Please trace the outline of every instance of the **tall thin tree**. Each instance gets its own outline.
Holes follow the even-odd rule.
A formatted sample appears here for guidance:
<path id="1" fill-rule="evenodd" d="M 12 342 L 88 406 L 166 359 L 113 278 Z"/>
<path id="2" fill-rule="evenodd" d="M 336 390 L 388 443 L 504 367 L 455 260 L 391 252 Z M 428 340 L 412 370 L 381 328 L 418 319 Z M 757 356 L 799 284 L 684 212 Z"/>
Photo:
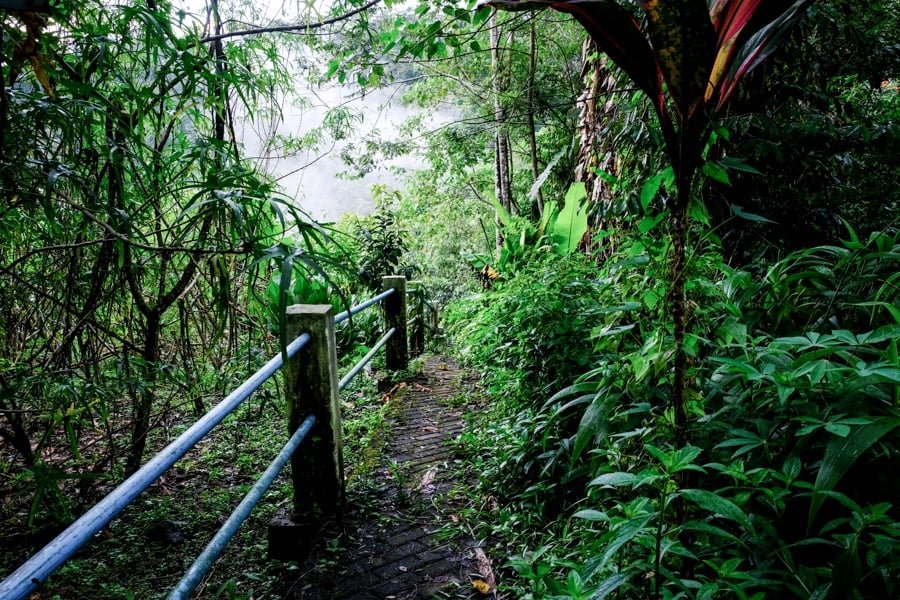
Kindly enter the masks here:
<path id="1" fill-rule="evenodd" d="M 712 125 L 724 109 L 740 81 L 767 59 L 813 0 L 641 0 L 636 2 L 644 17 L 640 22 L 632 9 L 615 0 L 491 0 L 485 4 L 504 10 L 530 10 L 549 7 L 572 15 L 584 27 L 600 49 L 623 70 L 652 101 L 675 177 L 677 192 L 669 201 L 672 247 L 670 263 L 671 279 L 669 303 L 673 321 L 674 352 L 671 403 L 674 414 L 676 441 L 679 445 L 686 443 L 688 431 L 685 385 L 688 364 L 685 343 L 687 324 L 685 288 L 686 276 L 686 243 L 688 231 L 688 206 L 696 171 L 701 165 L 702 151 Z"/>

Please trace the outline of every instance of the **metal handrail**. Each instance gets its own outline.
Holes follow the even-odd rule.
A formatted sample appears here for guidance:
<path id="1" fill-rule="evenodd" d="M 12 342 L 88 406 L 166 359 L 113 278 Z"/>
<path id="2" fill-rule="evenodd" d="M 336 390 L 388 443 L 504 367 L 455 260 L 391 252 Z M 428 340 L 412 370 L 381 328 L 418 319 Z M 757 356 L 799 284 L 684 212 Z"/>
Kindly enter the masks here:
<path id="1" fill-rule="evenodd" d="M 63 564 L 80 548 L 107 524 L 229 414 L 276 372 L 283 364 L 283 356 L 279 353 L 224 399 L 137 471 L 0 583 L 0 599 L 7 600 L 25 598 L 41 583 Z M 305 332 L 287 346 L 287 356 L 292 358 L 311 338 Z"/>
<path id="2" fill-rule="evenodd" d="M 396 291 L 394 288 L 390 288 L 382 293 L 347 310 L 337 314 L 334 320 L 335 324 L 339 324 L 351 316 L 356 314 L 388 297 Z"/>
<path id="3" fill-rule="evenodd" d="M 343 390 L 365 365 L 371 361 L 377 351 L 393 336 L 396 331 L 396 328 L 392 328 L 385 333 L 385 334 L 361 360 L 354 365 L 351 369 L 339 382 L 339 391 Z"/>
<path id="4" fill-rule="evenodd" d="M 421 297 L 422 302 L 432 313 L 436 313 L 438 311 L 431 302 L 426 298 L 424 294 L 425 290 L 421 287 L 413 287 L 407 289 L 407 295 L 417 296 Z"/>
<path id="5" fill-rule="evenodd" d="M 288 345 L 284 354 L 277 354 L 255 373 L 137 471 L 0 583 L 0 600 L 17 600 L 25 598 L 116 516 L 243 402 L 278 370 L 283 366 L 285 357 L 291 358 L 311 340 L 309 334 L 303 333 Z M 187 598 L 196 587 L 268 489 L 273 481 L 316 422 L 315 416 L 309 415 L 304 421 L 194 562 L 174 589 L 170 592 L 169 599 Z M 343 390 L 394 334 L 396 330 L 392 327 L 355 366 L 340 381 L 338 390 Z M 388 297 L 397 290 L 390 289 L 335 316 L 335 325 Z"/>
<path id="6" fill-rule="evenodd" d="M 306 438 L 316 419 L 313 415 L 309 415 L 246 495 L 235 510 L 197 558 L 180 581 L 168 596 L 169 600 L 179 600 L 189 597 L 210 568 L 222 553 L 239 528 L 249 516 L 302 441 Z"/>
<path id="7" fill-rule="evenodd" d="M 258 480 L 201 553 L 169 595 L 167 600 L 182 600 L 189 597 L 218 558 L 271 485 L 275 478 L 305 438 L 316 421 L 314 415 L 309 415 Z M 338 391 L 343 390 L 365 365 L 369 363 L 377 352 L 397 330 L 391 328 L 361 360 L 357 362 L 339 382 Z M 391 289 L 334 317 L 336 323 L 347 319 L 351 314 L 356 314 L 389 296 L 395 290 Z"/>

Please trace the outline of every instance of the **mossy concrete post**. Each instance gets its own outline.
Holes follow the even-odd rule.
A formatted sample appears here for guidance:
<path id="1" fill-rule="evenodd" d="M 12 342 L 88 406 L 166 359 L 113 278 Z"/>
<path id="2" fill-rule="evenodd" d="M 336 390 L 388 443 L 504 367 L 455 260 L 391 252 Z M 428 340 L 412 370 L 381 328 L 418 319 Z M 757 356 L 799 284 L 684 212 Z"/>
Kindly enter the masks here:
<path id="1" fill-rule="evenodd" d="M 344 498 L 344 485 L 337 361 L 333 310 L 330 305 L 295 305 L 287 308 L 287 325 L 288 339 L 294 339 L 304 332 L 310 334 L 310 342 L 284 366 L 289 429 L 291 435 L 309 414 L 315 415 L 317 421 L 308 438 L 297 450 L 291 460 L 293 491 L 293 511 L 295 520 L 314 518 L 322 514 L 334 514 L 340 511 Z"/>
<path id="2" fill-rule="evenodd" d="M 386 345 L 386 367 L 391 370 L 398 370 L 405 369 L 408 364 L 407 315 L 406 280 L 405 276 L 385 276 L 383 280 L 383 291 L 392 288 L 396 291 L 385 299 L 382 303 L 387 329 L 395 328 L 395 332 Z"/>

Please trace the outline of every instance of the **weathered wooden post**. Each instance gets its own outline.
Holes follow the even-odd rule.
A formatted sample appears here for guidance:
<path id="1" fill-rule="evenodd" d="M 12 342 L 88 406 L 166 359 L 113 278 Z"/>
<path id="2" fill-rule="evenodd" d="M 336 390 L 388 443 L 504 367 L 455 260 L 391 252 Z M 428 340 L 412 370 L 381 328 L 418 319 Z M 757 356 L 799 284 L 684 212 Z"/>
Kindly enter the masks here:
<path id="1" fill-rule="evenodd" d="M 406 278 L 402 276 L 385 276 L 383 280 L 383 290 L 392 288 L 396 291 L 382 302 L 387 329 L 396 328 L 395 333 L 386 344 L 386 367 L 391 370 L 406 369 L 408 362 L 407 319 L 406 284 Z"/>
<path id="2" fill-rule="evenodd" d="M 310 413 L 316 417 L 316 424 L 290 460 L 293 489 L 293 501 L 291 515 L 278 515 L 269 528 L 269 552 L 272 557 L 287 560 L 301 557 L 306 547 L 308 534 L 315 531 L 320 517 L 340 513 L 344 500 L 344 487 L 338 378 L 333 309 L 330 305 L 295 305 L 287 308 L 287 339 L 294 339 L 304 332 L 310 335 L 310 341 L 290 360 L 284 365 L 285 395 L 288 411 L 289 434 L 293 433 Z"/>

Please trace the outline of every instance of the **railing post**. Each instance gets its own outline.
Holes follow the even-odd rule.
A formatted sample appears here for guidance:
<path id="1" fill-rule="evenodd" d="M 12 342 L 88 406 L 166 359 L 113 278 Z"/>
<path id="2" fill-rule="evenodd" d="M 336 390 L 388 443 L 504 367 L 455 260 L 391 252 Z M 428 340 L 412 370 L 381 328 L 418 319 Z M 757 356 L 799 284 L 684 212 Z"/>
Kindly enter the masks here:
<path id="1" fill-rule="evenodd" d="M 387 290 L 391 288 L 395 288 L 395 293 L 387 297 L 382 303 L 387 329 L 395 328 L 396 332 L 386 344 L 386 367 L 390 370 L 406 369 L 408 362 L 407 319 L 406 286 L 406 278 L 402 276 L 385 276 L 383 280 L 383 289 Z"/>
<path id="2" fill-rule="evenodd" d="M 439 318 L 438 309 L 434 307 L 430 307 L 429 318 L 429 325 L 434 332 L 438 331 L 439 323 Z"/>
<path id="3" fill-rule="evenodd" d="M 425 331 L 426 327 L 425 320 L 425 312 L 427 309 L 424 290 L 420 285 L 413 290 L 412 296 L 414 301 L 413 310 L 414 316 L 412 330 L 409 336 L 409 346 L 410 354 L 415 357 L 419 356 L 424 352 L 425 342 Z"/>
<path id="4" fill-rule="evenodd" d="M 295 305 L 287 308 L 287 329 L 290 340 L 305 332 L 310 335 L 310 342 L 285 366 L 286 396 L 288 407 L 289 434 L 293 434 L 308 414 L 316 416 L 317 424 L 310 434 L 309 444 L 293 456 L 291 463 L 293 486 L 293 509 L 296 516 L 338 512 L 343 504 L 344 488 L 338 377 L 333 308 L 329 305 Z"/>
<path id="5" fill-rule="evenodd" d="M 295 558 L 303 553 L 307 534 L 315 529 L 315 522 L 319 516 L 339 513 L 344 503 L 344 488 L 338 379 L 333 308 L 329 305 L 294 305 L 287 308 L 287 333 L 290 340 L 305 332 L 311 337 L 309 343 L 284 365 L 285 395 L 288 410 L 289 434 L 293 434 L 308 414 L 316 416 L 316 423 L 305 442 L 291 458 L 291 473 L 293 489 L 292 515 L 279 515 L 269 527 L 269 556 L 285 560 Z"/>

